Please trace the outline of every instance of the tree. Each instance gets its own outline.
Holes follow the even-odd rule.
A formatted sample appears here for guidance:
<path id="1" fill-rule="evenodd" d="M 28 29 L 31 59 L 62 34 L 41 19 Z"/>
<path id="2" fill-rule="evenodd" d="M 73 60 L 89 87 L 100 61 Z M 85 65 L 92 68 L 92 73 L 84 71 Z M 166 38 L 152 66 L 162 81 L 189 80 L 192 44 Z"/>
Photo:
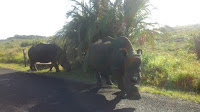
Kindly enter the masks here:
<path id="1" fill-rule="evenodd" d="M 67 13 L 67 17 L 71 17 L 73 19 L 69 23 L 65 24 L 61 30 L 59 30 L 54 39 L 63 43 L 62 45 L 65 49 L 67 53 L 70 60 L 75 61 L 83 61 L 83 58 L 87 51 L 87 50 L 92 43 L 106 36 L 110 36 L 114 38 L 121 36 L 126 36 L 131 39 L 137 38 L 140 35 L 147 36 L 147 32 L 153 33 L 147 28 L 153 24 L 145 22 L 145 21 L 150 13 L 150 11 L 148 8 L 150 5 L 148 0 L 115 0 L 113 3 L 109 0 L 90 0 L 87 2 L 83 2 L 85 1 L 80 2 L 77 0 L 72 0 L 75 4 L 72 10 Z"/>

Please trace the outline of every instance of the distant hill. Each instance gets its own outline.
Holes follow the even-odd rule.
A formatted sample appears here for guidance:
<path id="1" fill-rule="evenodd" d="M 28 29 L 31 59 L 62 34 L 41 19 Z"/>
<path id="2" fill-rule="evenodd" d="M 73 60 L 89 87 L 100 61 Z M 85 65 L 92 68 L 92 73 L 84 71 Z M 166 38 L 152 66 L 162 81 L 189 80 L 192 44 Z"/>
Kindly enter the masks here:
<path id="1" fill-rule="evenodd" d="M 4 40 L 0 40 L 0 51 L 5 50 L 11 49 L 13 48 L 26 47 L 34 45 L 40 43 L 48 43 L 48 41 L 50 37 L 41 36 L 35 35 L 16 35 L 12 37 L 10 37 Z"/>
<path id="2" fill-rule="evenodd" d="M 161 32 L 165 33 L 168 32 L 175 32 L 186 33 L 190 33 L 188 32 L 192 33 L 191 32 L 195 33 L 193 32 L 200 33 L 200 24 L 195 24 L 193 25 L 187 25 L 181 26 L 171 27 L 166 25 L 163 27 L 159 28 Z"/>
<path id="3" fill-rule="evenodd" d="M 11 37 L 7 38 L 8 40 L 13 39 L 41 39 L 48 38 L 46 36 L 32 35 L 14 35 L 14 37 Z"/>

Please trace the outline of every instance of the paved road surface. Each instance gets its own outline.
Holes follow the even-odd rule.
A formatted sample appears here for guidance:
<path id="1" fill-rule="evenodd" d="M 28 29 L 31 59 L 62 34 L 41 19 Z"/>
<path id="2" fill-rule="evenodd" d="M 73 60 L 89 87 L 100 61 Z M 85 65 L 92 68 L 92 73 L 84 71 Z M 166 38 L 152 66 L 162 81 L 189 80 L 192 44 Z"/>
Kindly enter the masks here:
<path id="1" fill-rule="evenodd" d="M 152 94 L 142 93 L 142 100 L 131 100 L 115 98 L 116 97 L 115 93 L 120 90 L 108 87 L 98 88 L 94 85 L 81 82 L 48 77 L 37 74 L 21 72 L 16 71 L 8 69 L 4 69 L 0 68 L 0 112 L 200 112 L 200 104 L 186 101 L 181 101 L 176 99 L 172 99 L 164 96 L 156 95 Z"/>

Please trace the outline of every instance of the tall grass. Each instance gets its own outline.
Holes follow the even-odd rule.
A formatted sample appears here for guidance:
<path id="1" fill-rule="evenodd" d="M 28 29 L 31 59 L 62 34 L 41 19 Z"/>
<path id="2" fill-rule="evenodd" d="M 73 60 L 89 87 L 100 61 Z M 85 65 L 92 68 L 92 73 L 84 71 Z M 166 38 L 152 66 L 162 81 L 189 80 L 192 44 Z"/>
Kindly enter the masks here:
<path id="1" fill-rule="evenodd" d="M 9 38 L 11 39 L 1 40 L 0 43 L 0 63 L 10 63 L 23 64 L 24 62 L 23 49 L 25 48 L 28 53 L 28 50 L 31 46 L 36 44 L 44 42 L 42 43 L 45 43 L 46 42 L 48 38 L 39 38 L 25 39 Z"/>
<path id="2" fill-rule="evenodd" d="M 175 53 L 176 54 L 160 53 L 153 52 L 151 53 L 145 52 L 142 57 L 143 62 L 142 63 L 142 81 L 144 85 L 151 85 L 159 87 L 182 90 L 187 91 L 191 91 L 200 92 L 200 63 L 196 61 L 196 55 L 194 54 L 188 54 L 188 52 L 181 50 L 180 50 Z"/>
<path id="3" fill-rule="evenodd" d="M 11 49 L 7 49 L 6 51 L 0 53 L 0 62 L 3 63 L 12 63 L 23 64 L 24 63 L 23 52 L 22 53 L 23 48 L 15 48 Z"/>

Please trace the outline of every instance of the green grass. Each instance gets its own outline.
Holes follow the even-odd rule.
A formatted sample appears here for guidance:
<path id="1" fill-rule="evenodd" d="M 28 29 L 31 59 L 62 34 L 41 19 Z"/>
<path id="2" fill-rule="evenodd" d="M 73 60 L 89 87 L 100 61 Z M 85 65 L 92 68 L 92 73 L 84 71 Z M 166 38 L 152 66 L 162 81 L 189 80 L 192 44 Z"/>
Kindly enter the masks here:
<path id="1" fill-rule="evenodd" d="M 68 72 L 66 72 L 62 71 L 58 73 L 55 72 L 55 69 L 52 70 L 54 71 L 49 72 L 49 69 L 46 69 L 35 72 L 30 71 L 29 67 L 24 67 L 23 65 L 19 64 L 6 64 L 0 63 L 0 67 L 13 69 L 16 70 L 29 72 L 36 73 L 41 73 L 47 75 L 45 76 L 53 77 L 57 77 L 67 79 L 78 80 L 88 82 L 95 84 L 96 81 L 95 78 L 94 74 L 91 73 L 85 74 L 81 71 L 83 70 L 79 70 Z M 173 98 L 177 98 L 183 100 L 187 100 L 195 102 L 200 103 L 200 95 L 194 92 L 186 92 L 174 90 L 170 90 L 164 89 L 166 88 L 161 89 L 157 87 L 142 85 L 140 87 L 140 91 L 142 92 L 158 94 L 167 96 Z M 115 86 L 116 88 L 116 85 L 112 85 Z"/>
<path id="2" fill-rule="evenodd" d="M 26 49 L 26 52 L 28 52 L 28 50 L 32 45 L 43 42 L 44 43 L 46 43 L 48 39 L 49 38 L 34 38 L 34 35 L 33 38 L 28 38 L 24 39 L 16 38 L 13 37 L 9 39 L 4 40 L 0 40 L 0 63 L 13 63 L 22 64 L 24 63 L 23 54 L 23 49 Z M 25 43 L 29 43 L 27 44 L 22 47 L 22 43 L 23 44 Z"/>
<path id="3" fill-rule="evenodd" d="M 177 98 L 183 100 L 187 100 L 192 101 L 198 103 L 200 103 L 200 95 L 194 92 L 185 92 L 181 91 L 173 90 L 160 89 L 156 87 L 148 86 L 140 86 L 140 91 L 143 92 L 158 94 L 167 96 L 173 98 Z"/>
<path id="4" fill-rule="evenodd" d="M 196 60 L 196 56 L 193 54 L 189 54 L 185 51 L 179 50 L 176 54 L 160 53 L 144 53 L 142 57 L 143 62 L 142 63 L 142 68 L 143 84 L 148 85 L 160 87 L 170 88 L 173 89 L 175 88 L 181 90 L 190 91 L 194 91 L 199 92 L 200 90 L 200 63 Z"/>
<path id="5" fill-rule="evenodd" d="M 200 93 L 200 61 L 196 60 L 195 48 L 193 34 L 200 30 L 191 30 L 186 27 L 182 28 L 174 28 L 174 30 L 167 32 L 165 36 L 160 37 L 156 37 L 155 40 L 154 49 L 152 49 L 151 45 L 145 44 L 144 46 L 140 46 L 136 43 L 133 43 L 134 47 L 142 48 L 143 52 L 142 59 L 142 82 L 141 91 L 145 92 L 149 92 L 158 94 L 162 94 L 173 98 L 177 98 L 191 100 L 196 102 L 200 102 L 199 100 L 200 96 L 196 93 Z M 46 42 L 48 40 L 42 39 L 20 39 L 12 38 L 5 40 L 0 40 L 0 67 L 15 69 L 15 70 L 31 72 L 28 67 L 24 67 L 23 62 L 24 62 L 23 57 L 22 49 L 24 48 L 29 49 L 31 44 L 38 41 L 42 41 Z M 80 70 L 73 71 L 68 73 L 63 72 L 55 73 L 55 68 L 53 72 L 49 72 L 48 69 L 38 71 L 34 73 L 44 73 L 50 76 L 58 76 L 64 78 L 80 80 L 91 82 L 95 83 L 95 79 L 93 74 L 85 74 Z M 20 47 L 25 46 L 27 47 Z"/>
<path id="6" fill-rule="evenodd" d="M 26 72 L 30 71 L 29 66 L 25 67 L 25 66 L 21 64 L 11 63 L 0 63 L 0 67 L 5 68 L 7 68 L 20 71 L 28 71 Z"/>

